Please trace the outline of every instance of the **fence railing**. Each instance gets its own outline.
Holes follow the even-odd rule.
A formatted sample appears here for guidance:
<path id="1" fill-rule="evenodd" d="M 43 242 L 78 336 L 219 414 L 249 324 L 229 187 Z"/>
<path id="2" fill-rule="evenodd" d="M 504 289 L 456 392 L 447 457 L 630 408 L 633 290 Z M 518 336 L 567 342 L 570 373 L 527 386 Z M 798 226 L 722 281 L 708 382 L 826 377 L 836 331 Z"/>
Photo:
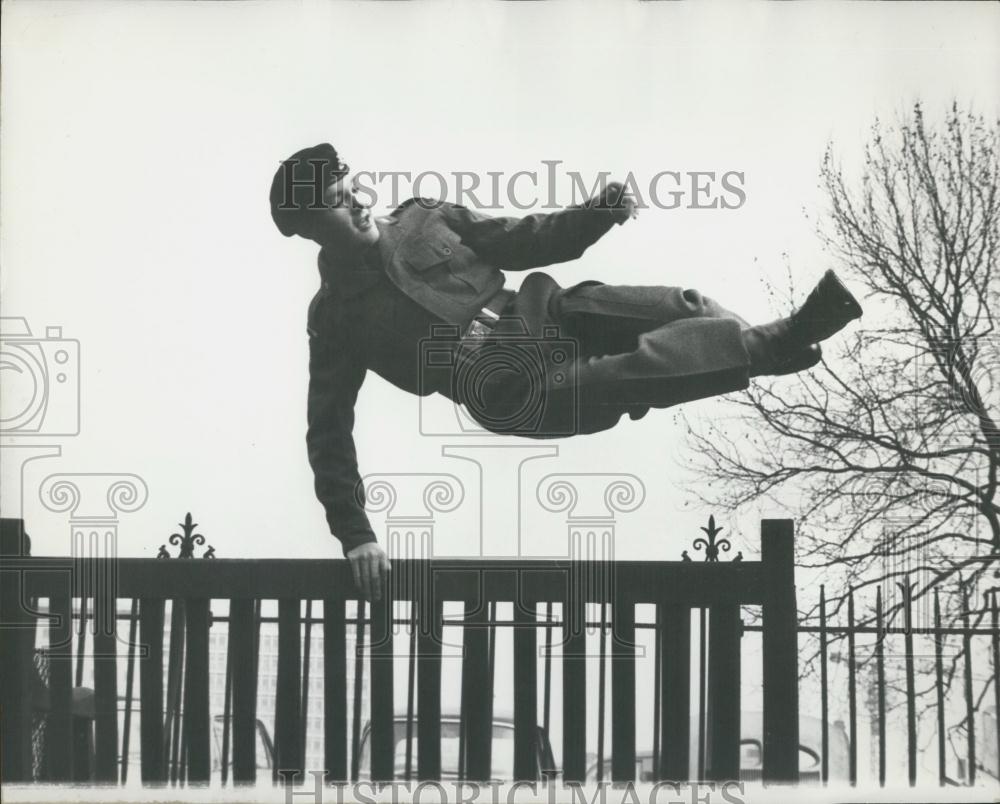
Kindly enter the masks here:
<path id="1" fill-rule="evenodd" d="M 258 655 L 262 601 L 277 601 L 278 650 L 274 732 L 275 775 L 305 774 L 304 721 L 308 708 L 310 646 L 302 640 L 302 603 L 322 601 L 324 770 L 328 781 L 357 779 L 362 656 L 369 658 L 370 779 L 383 782 L 397 778 L 395 674 L 404 657 L 408 673 L 405 751 L 419 781 L 442 778 L 442 645 L 445 626 L 462 628 L 461 776 L 472 782 L 492 779 L 494 629 L 513 629 L 513 778 L 534 781 L 547 770 L 539 759 L 539 741 L 546 738 L 553 643 L 560 647 L 562 690 L 562 781 L 583 783 L 588 772 L 587 715 L 611 730 L 611 780 L 636 779 L 636 605 L 655 606 L 654 779 L 684 781 L 691 775 L 691 610 L 706 609 L 708 620 L 706 695 L 694 708 L 704 725 L 705 779 L 740 779 L 741 658 L 741 605 L 761 605 L 763 681 L 762 775 L 765 782 L 797 782 L 799 769 L 797 646 L 792 521 L 763 520 L 761 561 L 666 562 L 543 560 L 396 560 L 384 598 L 368 605 L 358 599 L 346 561 L 89 559 L 30 557 L 19 520 L 5 520 L 0 619 L 4 633 L 0 682 L 4 781 L 27 782 L 38 778 L 37 747 L 32 744 L 33 702 L 38 700 L 35 648 L 43 649 L 48 662 L 44 749 L 47 781 L 72 781 L 82 748 L 74 738 L 74 666 L 89 658 L 93 671 L 94 781 L 114 784 L 125 780 L 131 735 L 128 710 L 121 728 L 118 641 L 128 642 L 126 710 L 132 706 L 135 663 L 138 667 L 142 783 L 208 782 L 211 776 L 212 728 L 209 700 L 209 635 L 212 601 L 228 600 L 228 635 L 223 750 L 234 783 L 256 782 Z M 596 700 L 587 700 L 587 606 L 601 608 L 600 672 L 610 663 L 610 722 L 605 725 L 604 678 Z M 403 650 L 395 637 L 395 601 L 410 601 L 410 629 Z M 91 654 L 73 635 L 73 615 L 91 624 Z M 545 728 L 538 727 L 539 653 L 545 675 Z M 128 640 L 117 634 L 121 602 L 131 609 Z M 443 617 L 446 602 L 461 602 L 464 615 L 457 621 Z M 510 621 L 496 620 L 497 603 L 513 607 Z M 356 652 L 348 650 L 347 628 L 356 628 Z M 167 603 L 171 638 L 164 657 Z M 357 601 L 354 623 L 347 618 L 347 603 Z M 352 692 L 345 669 L 356 662 Z M 348 722 L 348 695 L 353 693 L 353 723 Z M 558 623 L 551 618 L 553 604 L 561 609 Z M 600 738 L 598 768 L 604 767 Z"/>
<path id="2" fill-rule="evenodd" d="M 852 785 L 859 783 L 859 696 L 869 698 L 875 737 L 872 780 L 884 787 L 887 783 L 889 751 L 888 690 L 901 690 L 904 706 L 902 748 L 905 752 L 907 785 L 917 787 L 921 753 L 932 753 L 938 786 L 975 785 L 980 769 L 996 782 L 1000 773 L 1000 720 L 986 710 L 990 701 L 994 712 L 1000 712 L 1000 609 L 995 588 L 988 591 L 981 606 L 974 605 L 969 589 L 958 583 L 953 593 L 961 603 L 956 624 L 944 625 L 938 588 L 928 597 L 930 618 L 915 617 L 914 586 L 907 577 L 893 583 L 901 592 L 894 624 L 890 624 L 880 585 L 876 587 L 874 605 L 867 616 L 856 614 L 856 592 L 850 588 L 842 600 L 846 616 L 830 617 L 825 587 L 820 585 L 818 610 L 809 625 L 799 624 L 798 634 L 818 640 L 820 780 L 830 781 L 831 732 L 830 701 L 834 693 L 828 673 L 833 662 L 845 666 L 848 712 L 846 721 L 847 761 L 845 780 Z M 932 712 L 935 725 L 933 740 L 918 741 L 920 714 L 917 701 L 933 692 L 933 699 L 926 709 Z M 949 750 L 949 720 L 954 721 L 956 712 L 961 715 L 953 730 L 963 733 L 959 747 Z M 894 678 L 887 677 L 890 662 L 903 671 Z M 961 698 L 960 705 L 948 705 L 951 689 Z M 977 675 L 986 675 L 979 687 L 972 680 Z M 751 633 L 762 629 L 750 624 L 744 630 Z M 953 756 L 959 758 L 959 769 L 950 761 Z M 861 671 L 871 672 L 867 681 Z"/>

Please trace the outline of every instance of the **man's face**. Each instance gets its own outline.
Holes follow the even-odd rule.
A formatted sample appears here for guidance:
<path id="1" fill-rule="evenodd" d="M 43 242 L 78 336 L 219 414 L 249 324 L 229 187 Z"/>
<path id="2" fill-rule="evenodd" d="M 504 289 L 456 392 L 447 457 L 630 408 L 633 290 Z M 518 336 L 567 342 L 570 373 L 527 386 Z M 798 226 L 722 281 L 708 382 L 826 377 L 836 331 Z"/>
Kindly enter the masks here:
<path id="1" fill-rule="evenodd" d="M 323 197 L 324 209 L 315 211 L 309 234 L 310 238 L 323 245 L 350 252 L 360 251 L 376 242 L 379 238 L 379 232 L 369 208 L 364 206 L 362 197 L 358 194 L 355 182 L 349 177 L 343 177 L 325 188 Z"/>

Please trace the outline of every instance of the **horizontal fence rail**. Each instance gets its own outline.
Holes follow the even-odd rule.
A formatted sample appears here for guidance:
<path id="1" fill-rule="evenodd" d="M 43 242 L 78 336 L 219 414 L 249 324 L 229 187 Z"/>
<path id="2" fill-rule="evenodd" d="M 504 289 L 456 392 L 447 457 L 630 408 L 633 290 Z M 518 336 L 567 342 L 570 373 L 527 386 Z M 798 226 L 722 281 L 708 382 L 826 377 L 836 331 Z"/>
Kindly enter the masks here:
<path id="1" fill-rule="evenodd" d="M 721 563 L 616 561 L 612 563 L 547 560 L 419 560 L 394 559 L 391 594 L 394 599 L 466 601 L 495 600 L 541 603 L 562 601 L 577 588 L 593 603 L 613 602 L 608 584 L 587 585 L 586 577 L 594 575 L 627 584 L 630 599 L 634 604 L 672 602 L 695 608 L 723 605 L 765 604 L 769 579 L 762 562 Z M 348 562 L 337 560 L 265 559 L 218 559 L 211 561 L 170 561 L 117 558 L 118 581 L 116 594 L 119 599 L 225 599 L 358 600 Z M 83 559 L 71 564 L 60 558 L 3 557 L 0 571 L 20 576 L 21 589 L 28 598 L 69 595 L 74 570 L 97 573 L 106 559 Z"/>
<path id="2" fill-rule="evenodd" d="M 513 779 L 582 782 L 592 774 L 618 781 L 636 780 L 637 630 L 636 606 L 649 605 L 655 609 L 653 779 L 684 780 L 692 777 L 692 729 L 702 728 L 699 769 L 707 779 L 737 779 L 740 772 L 740 606 L 760 605 L 763 653 L 763 780 L 782 784 L 798 780 L 797 632 L 791 521 L 763 520 L 761 561 L 706 562 L 396 559 L 382 601 L 359 601 L 348 564 L 341 560 L 121 560 L 42 558 L 8 547 L 0 560 L 5 643 L 2 678 L 4 781 L 126 781 L 130 739 L 139 741 L 141 781 L 151 784 L 208 783 L 213 774 L 212 717 L 210 710 L 210 628 L 221 619 L 227 623 L 224 706 L 220 731 L 222 780 L 243 783 L 260 781 L 259 699 L 262 621 L 278 627 L 271 779 L 303 781 L 310 704 L 313 631 L 321 632 L 323 758 L 327 780 L 439 779 L 453 771 L 442 756 L 443 732 L 458 733 L 457 777 L 481 782 L 496 778 L 494 693 L 498 628 L 513 631 Z M 446 628 L 461 628 L 461 708 L 454 725 L 442 710 L 442 643 Z M 49 665 L 44 714 L 45 770 L 40 771 L 33 750 L 33 659 L 41 651 Z M 691 614 L 698 610 L 707 626 L 704 702 L 691 717 Z M 93 761 L 81 739 L 76 701 L 85 657 L 93 663 Z M 561 770 L 554 767 L 549 741 L 553 652 L 561 657 L 562 711 Z M 119 662 L 125 660 L 128 680 L 138 664 L 139 735 L 130 735 L 129 715 L 120 729 Z M 593 606 L 600 610 L 598 700 L 589 700 L 587 638 Z M 586 754 L 587 718 L 610 737 L 610 758 L 600 737 L 596 759 Z M 362 679 L 367 671 L 369 722 L 363 722 Z M 396 700 L 396 673 L 407 672 L 404 700 Z M 277 617 L 262 616 L 262 602 L 276 601 Z M 215 618 L 213 601 L 227 601 L 228 615 Z M 445 616 L 446 604 L 462 603 L 460 616 Z M 114 581 L 80 586 L 79 576 Z M 128 681 L 124 701 L 131 708 L 133 680 Z M 512 617 L 499 619 L 499 605 L 511 607 Z M 48 633 L 41 649 L 35 646 L 35 632 Z M 119 616 L 130 622 L 121 635 L 115 627 Z M 395 616 L 400 601 L 408 604 L 406 618 Z M 313 602 L 322 603 L 322 617 L 313 617 Z M 122 657 L 115 641 L 128 644 Z"/>

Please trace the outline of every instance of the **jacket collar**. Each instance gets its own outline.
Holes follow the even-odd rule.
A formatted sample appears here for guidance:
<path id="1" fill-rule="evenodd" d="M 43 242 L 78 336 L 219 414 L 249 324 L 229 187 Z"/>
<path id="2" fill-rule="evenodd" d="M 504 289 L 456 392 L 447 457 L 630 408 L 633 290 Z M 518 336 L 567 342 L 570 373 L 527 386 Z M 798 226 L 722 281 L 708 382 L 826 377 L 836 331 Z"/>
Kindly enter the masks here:
<path id="1" fill-rule="evenodd" d="M 392 258 L 401 241 L 406 237 L 406 229 L 398 224 L 398 218 L 393 217 L 385 219 L 379 218 L 374 220 L 381 236 L 374 247 L 376 253 L 368 252 L 359 260 L 350 262 L 339 260 L 335 251 L 327 247 L 321 248 L 318 257 L 318 269 L 323 286 L 336 291 L 343 296 L 353 296 L 371 286 Z"/>

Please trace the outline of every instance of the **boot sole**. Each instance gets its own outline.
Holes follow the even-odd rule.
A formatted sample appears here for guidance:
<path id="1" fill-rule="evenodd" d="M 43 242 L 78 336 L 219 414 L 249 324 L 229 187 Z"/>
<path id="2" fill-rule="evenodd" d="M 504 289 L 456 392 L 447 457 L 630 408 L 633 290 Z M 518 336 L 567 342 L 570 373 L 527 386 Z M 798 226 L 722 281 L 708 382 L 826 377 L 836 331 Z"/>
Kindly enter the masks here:
<path id="1" fill-rule="evenodd" d="M 837 276 L 832 269 L 828 269 L 819 282 L 802 309 L 793 318 L 793 328 L 797 337 L 806 342 L 815 343 L 827 339 L 841 330 L 851 321 L 861 317 L 863 313 L 861 305 Z M 804 312 L 810 307 L 815 308 L 815 312 Z"/>

